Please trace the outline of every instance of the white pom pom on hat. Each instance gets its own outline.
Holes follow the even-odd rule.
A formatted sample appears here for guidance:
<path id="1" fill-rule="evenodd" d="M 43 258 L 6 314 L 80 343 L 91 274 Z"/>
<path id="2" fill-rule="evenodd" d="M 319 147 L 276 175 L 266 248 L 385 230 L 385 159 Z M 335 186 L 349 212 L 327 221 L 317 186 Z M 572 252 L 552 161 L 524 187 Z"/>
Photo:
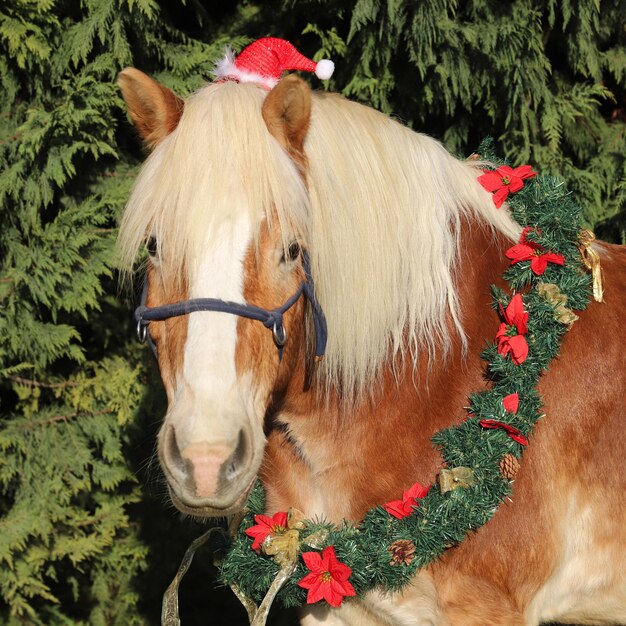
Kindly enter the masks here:
<path id="1" fill-rule="evenodd" d="M 331 77 L 334 71 L 334 64 L 332 60 L 327 59 L 323 59 L 318 62 L 316 66 L 315 73 L 320 79 L 327 80 Z"/>
<path id="2" fill-rule="evenodd" d="M 215 74 L 218 79 L 232 79 L 241 82 L 254 82 L 259 83 L 271 89 L 278 83 L 283 72 L 287 70 L 297 70 L 313 72 L 321 79 L 326 80 L 332 76 L 334 69 L 334 63 L 327 59 L 323 59 L 316 63 L 299 53 L 291 43 L 283 39 L 277 38 L 262 38 L 247 46 L 236 58 L 229 50 L 216 67 Z"/>

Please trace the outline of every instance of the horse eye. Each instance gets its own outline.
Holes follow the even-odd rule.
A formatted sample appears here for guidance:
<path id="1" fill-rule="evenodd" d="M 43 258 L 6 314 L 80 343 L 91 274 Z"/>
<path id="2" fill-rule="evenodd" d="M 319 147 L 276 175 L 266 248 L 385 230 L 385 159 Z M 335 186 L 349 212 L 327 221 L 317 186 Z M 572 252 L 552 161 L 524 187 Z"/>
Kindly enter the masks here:
<path id="1" fill-rule="evenodd" d="M 146 248 L 150 256 L 154 257 L 155 255 L 156 257 L 157 249 L 157 242 L 155 236 L 150 236 L 152 237 L 149 237 L 146 243 Z"/>
<path id="2" fill-rule="evenodd" d="M 285 260 L 293 261 L 297 259 L 300 254 L 301 250 L 300 245 L 296 242 L 292 242 L 289 246 L 287 252 L 285 256 Z"/>

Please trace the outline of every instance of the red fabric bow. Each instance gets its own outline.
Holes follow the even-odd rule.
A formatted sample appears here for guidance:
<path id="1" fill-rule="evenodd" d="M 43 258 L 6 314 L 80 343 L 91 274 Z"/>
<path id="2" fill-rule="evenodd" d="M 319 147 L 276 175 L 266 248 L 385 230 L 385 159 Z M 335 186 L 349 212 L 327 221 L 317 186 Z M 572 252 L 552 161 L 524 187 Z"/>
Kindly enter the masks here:
<path id="1" fill-rule="evenodd" d="M 514 169 L 509 166 L 503 166 L 499 167 L 494 171 L 484 170 L 483 174 L 477 178 L 478 182 L 488 191 L 494 193 L 493 200 L 496 207 L 499 209 L 510 193 L 515 193 L 522 189 L 524 185 L 523 180 L 534 177 L 538 174 L 533 171 L 531 165 L 524 165 Z"/>
<path id="2" fill-rule="evenodd" d="M 516 428 L 503 422 L 496 420 L 489 419 L 485 420 L 480 420 L 481 427 L 488 429 L 502 429 L 515 441 L 524 446 L 528 446 L 528 439 Z"/>
<path id="3" fill-rule="evenodd" d="M 385 503 L 382 507 L 390 514 L 398 519 L 406 517 L 412 513 L 414 507 L 418 506 L 420 500 L 427 495 L 427 494 L 431 486 L 425 487 L 418 482 L 404 492 L 401 500 L 396 500 Z"/>
<path id="4" fill-rule="evenodd" d="M 301 555 L 310 572 L 298 582 L 298 586 L 308 590 L 307 604 L 312 604 L 324 598 L 333 608 L 340 606 L 345 596 L 354 596 L 356 592 L 348 579 L 352 572 L 351 568 L 337 560 L 334 546 L 329 546 L 323 550 L 321 555 L 317 552 L 306 552 Z"/>
<path id="5" fill-rule="evenodd" d="M 527 234 L 535 229 L 527 227 L 523 229 L 520 239 L 520 243 L 508 249 L 505 254 L 511 261 L 511 265 L 523 261 L 530 260 L 530 266 L 532 271 L 537 275 L 542 275 L 546 270 L 548 263 L 560 265 L 564 265 L 564 259 L 563 255 L 548 251 L 543 247 L 535 242 L 527 239 Z"/>
<path id="6" fill-rule="evenodd" d="M 501 309 L 505 322 L 501 323 L 495 338 L 497 343 L 497 352 L 503 356 L 510 354 L 513 361 L 516 365 L 520 365 L 527 358 L 528 352 L 528 344 L 524 336 L 527 332 L 528 313 L 524 311 L 523 301 L 520 294 L 515 294 L 505 310 Z"/>

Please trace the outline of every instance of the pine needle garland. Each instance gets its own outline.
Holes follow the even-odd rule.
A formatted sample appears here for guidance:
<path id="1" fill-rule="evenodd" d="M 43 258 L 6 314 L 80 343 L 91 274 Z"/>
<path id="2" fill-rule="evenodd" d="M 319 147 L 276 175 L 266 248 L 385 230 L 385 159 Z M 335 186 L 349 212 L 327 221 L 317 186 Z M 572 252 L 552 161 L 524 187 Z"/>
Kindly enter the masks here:
<path id="1" fill-rule="evenodd" d="M 381 506 L 371 509 L 357 526 L 347 522 L 335 526 L 323 520 L 305 520 L 298 529 L 301 553 L 333 546 L 338 560 L 353 569 L 349 579 L 358 597 L 377 587 L 396 592 L 409 582 L 418 570 L 437 559 L 444 550 L 462 541 L 469 531 L 478 529 L 493 516 L 499 504 L 511 491 L 512 477 L 527 439 L 532 443 L 532 428 L 541 417 L 541 400 L 536 389 L 540 376 L 557 355 L 561 339 L 573 321 L 570 317 L 563 318 L 563 309 L 585 309 L 589 301 L 591 280 L 581 263 L 579 244 L 579 207 L 561 182 L 547 175 L 526 181 L 523 189 L 508 198 L 509 207 L 518 223 L 531 227 L 527 237 L 545 249 L 564 256 L 564 265 L 549 264 L 541 276 L 532 272 L 529 260 L 512 264 L 505 274 L 511 293 L 492 287 L 494 311 L 504 312 L 516 293 L 521 294 L 524 310 L 528 315 L 528 356 L 517 366 L 509 355 L 501 354 L 494 340 L 481 355 L 487 361 L 492 389 L 470 395 L 467 419 L 462 424 L 437 432 L 432 441 L 439 449 L 446 468 L 439 477 L 439 486 L 433 486 L 408 516 L 397 519 Z M 261 601 L 281 568 L 275 557 L 251 549 L 252 540 L 244 532 L 255 525 L 255 516 L 264 513 L 265 501 L 262 485 L 257 484 L 251 492 L 242 522 L 221 565 L 221 579 L 255 602 Z M 307 594 L 298 584 L 309 572 L 302 559 L 298 558 L 293 572 L 277 596 L 286 607 L 305 606 Z M 490 142 L 481 145 L 481 155 L 494 162 Z M 494 315 L 494 336 L 498 316 Z"/>

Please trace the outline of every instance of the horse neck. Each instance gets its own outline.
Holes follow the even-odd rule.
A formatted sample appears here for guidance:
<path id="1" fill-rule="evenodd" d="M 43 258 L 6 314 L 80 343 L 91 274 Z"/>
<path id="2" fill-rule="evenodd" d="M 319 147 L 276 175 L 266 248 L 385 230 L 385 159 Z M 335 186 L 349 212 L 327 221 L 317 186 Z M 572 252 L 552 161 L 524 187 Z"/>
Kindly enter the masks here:
<path id="1" fill-rule="evenodd" d="M 359 519 L 370 506 L 395 498 L 417 480 L 427 485 L 433 481 L 440 465 L 440 459 L 430 440 L 435 432 L 464 419 L 468 392 L 484 389 L 482 364 L 479 355 L 487 340 L 492 340 L 498 325 L 497 315 L 490 313 L 490 283 L 502 284 L 501 275 L 506 265 L 504 253 L 510 242 L 478 225 L 465 224 L 463 228 L 456 283 L 467 344 L 465 350 L 458 334 L 454 336 L 447 354 L 421 355 L 416 370 L 408 363 L 394 371 L 391 367 L 384 368 L 373 393 L 347 406 L 337 390 L 326 397 L 307 384 L 307 371 L 303 355 L 277 407 L 278 433 L 275 440 L 285 448 L 291 446 L 295 451 L 289 467 L 294 476 L 298 473 L 293 465 L 301 464 L 299 472 L 305 484 L 293 490 L 295 494 L 312 489 L 311 481 L 327 481 L 321 489 L 334 493 L 333 501 L 340 504 L 330 511 L 326 503 L 323 513 L 332 518 Z M 269 446 L 270 466 L 277 468 L 281 462 Z M 274 471 L 270 470 L 263 475 L 266 482 L 274 480 Z M 276 496 L 273 503 L 279 507 L 280 496 Z M 313 505 L 300 503 L 305 510 Z M 450 333 L 455 331 L 450 319 Z"/>

